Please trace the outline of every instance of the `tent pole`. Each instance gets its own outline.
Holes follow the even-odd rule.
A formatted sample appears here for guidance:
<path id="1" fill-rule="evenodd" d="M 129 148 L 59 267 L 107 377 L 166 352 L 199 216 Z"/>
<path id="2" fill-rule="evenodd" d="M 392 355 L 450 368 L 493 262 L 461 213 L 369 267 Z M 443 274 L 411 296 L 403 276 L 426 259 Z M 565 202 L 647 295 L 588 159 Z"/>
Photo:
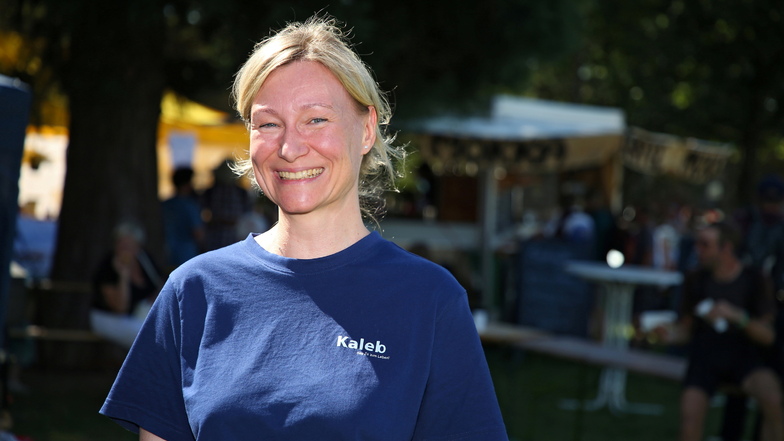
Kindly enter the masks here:
<path id="1" fill-rule="evenodd" d="M 481 307 L 487 310 L 491 319 L 497 320 L 500 314 L 495 283 L 495 260 L 494 251 L 495 233 L 497 222 L 497 198 L 498 186 L 492 167 L 485 167 L 480 171 L 481 187 L 481 196 L 479 217 L 481 224 L 480 242 L 481 252 L 482 292 Z"/>

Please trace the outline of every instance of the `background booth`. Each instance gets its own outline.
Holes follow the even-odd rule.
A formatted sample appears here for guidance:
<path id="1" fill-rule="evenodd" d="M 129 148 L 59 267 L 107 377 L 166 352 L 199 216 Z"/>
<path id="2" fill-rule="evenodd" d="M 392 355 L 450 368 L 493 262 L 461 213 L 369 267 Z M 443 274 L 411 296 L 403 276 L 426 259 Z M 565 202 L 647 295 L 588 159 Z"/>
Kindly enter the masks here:
<path id="1" fill-rule="evenodd" d="M 477 249 L 482 299 L 479 306 L 489 309 L 493 318 L 499 318 L 503 310 L 508 310 L 511 301 L 500 286 L 509 275 L 499 275 L 497 257 L 506 247 L 535 232 L 561 207 L 567 197 L 580 199 L 585 204 L 589 199 L 600 200 L 615 212 L 620 208 L 623 171 L 620 150 L 624 143 L 626 127 L 624 114 L 620 109 L 581 105 L 497 95 L 493 101 L 488 116 L 472 117 L 442 116 L 417 120 L 405 126 L 405 131 L 415 134 L 415 143 L 423 161 L 432 172 L 436 190 L 433 213 L 418 229 L 405 222 L 388 219 L 383 224 L 386 235 L 402 244 L 423 243 L 433 248 L 448 247 L 450 237 L 456 247 Z M 543 250 L 527 255 L 530 264 L 553 270 L 559 269 Z M 538 297 L 553 300 L 553 291 Z M 537 290 L 547 287 L 539 282 Z M 545 260 L 535 262 L 537 255 Z"/>

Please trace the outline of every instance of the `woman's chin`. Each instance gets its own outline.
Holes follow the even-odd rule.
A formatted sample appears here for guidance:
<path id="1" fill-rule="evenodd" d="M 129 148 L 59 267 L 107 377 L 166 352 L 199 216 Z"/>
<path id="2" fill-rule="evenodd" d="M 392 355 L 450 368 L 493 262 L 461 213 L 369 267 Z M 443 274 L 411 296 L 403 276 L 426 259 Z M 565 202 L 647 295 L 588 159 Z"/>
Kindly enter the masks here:
<path id="1" fill-rule="evenodd" d="M 314 204 L 304 203 L 286 203 L 282 204 L 278 204 L 280 214 L 292 216 L 303 215 L 309 214 L 315 212 L 317 208 Z"/>

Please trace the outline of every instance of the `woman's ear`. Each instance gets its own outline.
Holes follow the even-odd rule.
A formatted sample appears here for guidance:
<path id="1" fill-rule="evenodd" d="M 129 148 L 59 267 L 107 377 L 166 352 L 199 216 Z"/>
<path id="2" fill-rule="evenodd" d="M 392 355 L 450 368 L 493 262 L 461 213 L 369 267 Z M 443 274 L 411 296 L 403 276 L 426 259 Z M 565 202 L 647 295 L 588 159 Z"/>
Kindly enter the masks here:
<path id="1" fill-rule="evenodd" d="M 374 106 L 368 106 L 368 112 L 365 119 L 365 124 L 363 130 L 363 140 L 362 145 L 368 148 L 363 148 L 362 153 L 365 154 L 372 150 L 374 144 L 376 140 L 377 114 Z"/>

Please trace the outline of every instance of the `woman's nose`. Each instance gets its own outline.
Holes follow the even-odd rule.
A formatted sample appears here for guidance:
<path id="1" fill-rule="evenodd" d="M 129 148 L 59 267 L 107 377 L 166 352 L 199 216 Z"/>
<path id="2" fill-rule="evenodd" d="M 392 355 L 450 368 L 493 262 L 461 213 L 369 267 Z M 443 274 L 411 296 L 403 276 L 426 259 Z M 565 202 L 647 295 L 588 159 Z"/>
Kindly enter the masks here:
<path id="1" fill-rule="evenodd" d="M 289 162 L 293 162 L 298 158 L 307 154 L 309 149 L 303 137 L 295 130 L 286 130 L 282 140 L 282 143 L 278 152 L 279 157 Z"/>

